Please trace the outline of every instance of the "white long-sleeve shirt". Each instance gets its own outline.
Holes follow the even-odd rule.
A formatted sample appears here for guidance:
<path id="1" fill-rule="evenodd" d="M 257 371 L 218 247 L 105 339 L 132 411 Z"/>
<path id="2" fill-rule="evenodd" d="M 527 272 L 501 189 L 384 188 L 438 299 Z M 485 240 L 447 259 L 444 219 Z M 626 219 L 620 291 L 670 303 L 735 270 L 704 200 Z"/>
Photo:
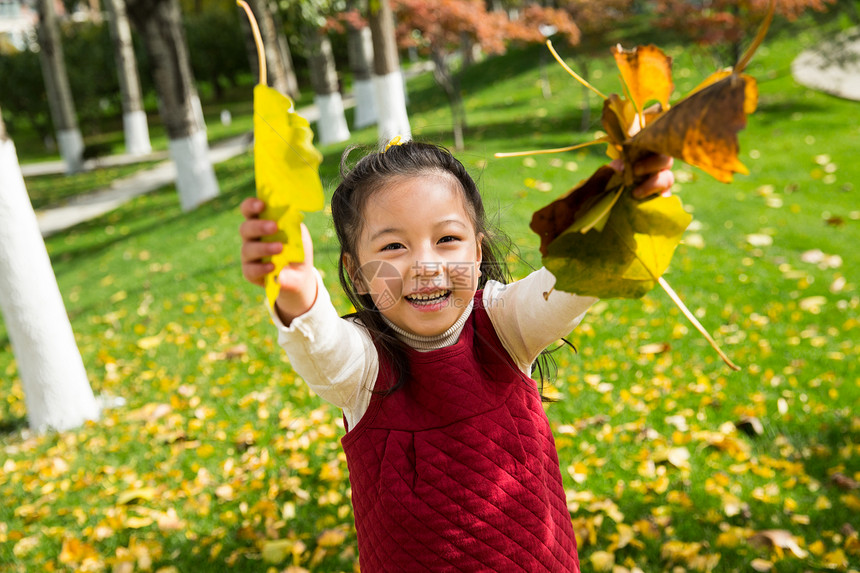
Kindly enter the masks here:
<path id="1" fill-rule="evenodd" d="M 368 408 L 379 369 L 379 357 L 366 328 L 354 320 L 341 318 L 332 304 L 321 277 L 317 271 L 317 298 L 310 309 L 284 326 L 272 308 L 270 313 L 278 331 L 278 342 L 287 354 L 293 368 L 320 397 L 342 409 L 349 427 L 354 428 Z M 570 333 L 579 324 L 587 309 L 598 299 L 552 290 L 556 278 L 547 270 L 543 267 L 522 279 L 509 284 L 489 280 L 483 290 L 483 304 L 504 347 L 521 370 L 530 375 L 532 364 L 543 349 L 556 340 Z M 415 336 L 394 327 L 400 339 L 421 352 L 455 344 L 472 309 L 471 303 L 455 324 L 441 335 L 430 337 Z"/>

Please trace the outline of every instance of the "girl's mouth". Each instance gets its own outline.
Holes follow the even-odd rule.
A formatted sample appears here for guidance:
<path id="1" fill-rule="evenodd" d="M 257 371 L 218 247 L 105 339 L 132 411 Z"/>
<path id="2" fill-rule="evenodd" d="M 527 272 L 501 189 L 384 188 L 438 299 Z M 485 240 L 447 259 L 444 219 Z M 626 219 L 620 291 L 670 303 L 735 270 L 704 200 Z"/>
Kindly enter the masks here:
<path id="1" fill-rule="evenodd" d="M 426 311 L 437 310 L 446 304 L 451 295 L 451 290 L 443 290 L 427 293 L 415 293 L 404 297 L 409 304 L 418 309 Z"/>

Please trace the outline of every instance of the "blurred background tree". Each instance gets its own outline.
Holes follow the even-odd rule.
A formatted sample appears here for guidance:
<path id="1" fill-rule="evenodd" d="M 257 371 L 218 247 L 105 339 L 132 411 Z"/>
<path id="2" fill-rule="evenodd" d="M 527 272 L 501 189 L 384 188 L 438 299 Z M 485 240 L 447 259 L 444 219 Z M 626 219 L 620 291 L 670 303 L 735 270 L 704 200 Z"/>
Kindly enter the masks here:
<path id="1" fill-rule="evenodd" d="M 435 64 L 440 97 L 445 97 L 451 107 L 456 145 L 461 145 L 467 123 L 459 92 L 460 75 L 473 59 L 500 53 L 514 42 L 541 42 L 549 36 L 566 57 L 574 58 L 576 70 L 588 79 L 590 58 L 616 42 L 633 43 L 643 31 L 660 25 L 667 35 L 700 43 L 724 65 L 732 63 L 752 29 L 758 24 L 767 0 L 714 0 L 705 4 L 698 0 L 557 0 L 550 3 L 525 0 L 254 0 L 263 31 L 275 39 L 266 41 L 273 86 L 296 98 L 302 89 L 316 88 L 313 92 L 326 101 L 347 91 L 357 94 L 359 84 L 374 83 L 376 100 L 393 94 L 393 84 L 381 80 L 392 73 L 400 83 L 400 56 L 423 58 Z M 67 58 L 75 63 L 69 82 L 82 135 L 88 146 L 96 146 L 122 122 L 123 102 L 106 15 L 108 6 L 96 0 L 63 0 L 66 12 L 57 14 L 61 43 Z M 256 82 L 256 55 L 235 4 L 218 0 L 181 0 L 182 22 L 194 81 L 204 104 L 223 106 L 247 98 L 248 88 Z M 28 135 L 16 138 L 20 148 L 53 143 L 56 128 L 48 110 L 35 35 L 23 44 L 0 35 L 0 101 L 9 132 Z M 811 12 L 822 25 L 838 18 L 859 22 L 856 0 L 778 0 L 779 27 L 802 13 Z M 137 31 L 132 35 L 144 110 L 157 123 L 158 106 L 150 58 Z M 390 3 L 397 42 L 396 47 L 386 48 L 382 23 L 375 50 L 359 53 L 361 28 L 373 24 L 372 14 L 384 14 Z M 402 119 L 381 118 L 379 136 L 409 132 L 403 91 Z M 592 124 L 588 92 L 583 91 L 582 130 Z M 355 109 L 356 128 L 373 123 Z M 374 57 L 369 79 L 366 62 L 351 56 Z M 338 118 L 323 123 L 341 123 L 342 103 L 333 107 Z M 25 12 L 36 0 L 21 0 L 20 9 Z M 394 105 L 377 105 L 379 113 L 389 113 Z"/>
<path id="2" fill-rule="evenodd" d="M 704 3 L 697 0 L 657 0 L 655 7 L 655 21 L 658 26 L 672 31 L 683 37 L 703 45 L 713 47 L 723 65 L 730 66 L 739 60 L 743 50 L 744 42 L 750 39 L 755 32 L 768 8 L 770 0 L 714 0 Z M 806 11 L 824 12 L 835 0 L 776 0 L 776 14 L 791 22 Z"/>

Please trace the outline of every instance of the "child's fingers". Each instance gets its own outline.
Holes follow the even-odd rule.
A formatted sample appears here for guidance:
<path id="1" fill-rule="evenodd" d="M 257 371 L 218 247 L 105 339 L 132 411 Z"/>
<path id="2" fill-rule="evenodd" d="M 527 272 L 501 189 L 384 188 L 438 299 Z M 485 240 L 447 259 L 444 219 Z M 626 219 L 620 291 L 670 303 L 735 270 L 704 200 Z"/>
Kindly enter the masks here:
<path id="1" fill-rule="evenodd" d="M 313 244 L 309 230 L 305 224 L 301 222 L 301 231 L 304 255 L 304 260 L 302 264 L 312 267 L 313 265 Z"/>
<path id="2" fill-rule="evenodd" d="M 276 242 L 247 241 L 242 243 L 241 252 L 241 259 L 243 263 L 250 263 L 261 262 L 262 259 L 280 253 L 283 249 L 283 244 Z"/>
<path id="3" fill-rule="evenodd" d="M 639 176 L 653 174 L 657 173 L 661 171 L 671 169 L 674 160 L 671 156 L 660 154 L 652 154 L 636 162 L 633 166 L 633 172 L 635 176 Z"/>
<path id="4" fill-rule="evenodd" d="M 307 282 L 307 270 L 302 263 L 290 263 L 283 268 L 279 274 L 278 280 L 282 290 L 289 291 L 296 291 L 302 288 Z"/>
<path id="5" fill-rule="evenodd" d="M 672 171 L 668 169 L 664 169 L 654 174 L 633 190 L 633 198 L 641 199 L 658 193 L 666 195 L 674 184 L 674 175 Z"/>
<path id="6" fill-rule="evenodd" d="M 240 205 L 240 213 L 246 218 L 256 218 L 265 210 L 265 203 L 261 200 L 255 197 L 247 197 Z"/>
<path id="7" fill-rule="evenodd" d="M 246 241 L 259 240 L 262 236 L 273 234 L 278 230 L 277 224 L 273 221 L 262 219 L 248 218 L 240 224 L 239 231 L 241 238 Z"/>
<path id="8" fill-rule="evenodd" d="M 242 266 L 243 277 L 250 282 L 258 286 L 263 286 L 265 283 L 265 277 L 274 270 L 274 264 L 270 263 L 244 263 Z"/>

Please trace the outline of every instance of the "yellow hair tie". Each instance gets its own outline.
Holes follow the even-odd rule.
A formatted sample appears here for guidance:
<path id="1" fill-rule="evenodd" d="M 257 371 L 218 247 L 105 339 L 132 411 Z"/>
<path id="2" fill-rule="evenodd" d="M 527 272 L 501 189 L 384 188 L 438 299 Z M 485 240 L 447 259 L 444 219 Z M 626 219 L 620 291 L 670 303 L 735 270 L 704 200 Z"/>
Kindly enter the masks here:
<path id="1" fill-rule="evenodd" d="M 402 137 L 398 135 L 391 139 L 385 147 L 384 152 L 388 150 L 390 147 L 398 145 L 402 145 L 403 141 L 402 142 Z"/>

